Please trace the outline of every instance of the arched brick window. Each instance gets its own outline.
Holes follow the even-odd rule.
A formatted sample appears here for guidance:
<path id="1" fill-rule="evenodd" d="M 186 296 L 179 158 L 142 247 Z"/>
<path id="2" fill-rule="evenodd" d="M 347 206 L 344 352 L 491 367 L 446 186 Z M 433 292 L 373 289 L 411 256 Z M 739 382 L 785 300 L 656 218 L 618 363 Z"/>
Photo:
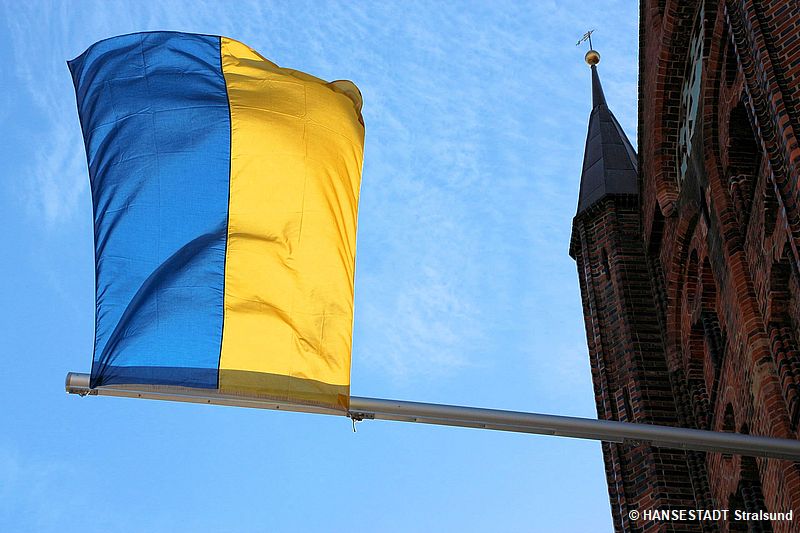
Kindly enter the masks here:
<path id="1" fill-rule="evenodd" d="M 751 457 L 742 457 L 740 480 L 736 492 L 730 496 L 728 507 L 731 514 L 737 510 L 749 513 L 757 513 L 761 511 L 767 511 L 764 500 L 762 487 L 755 459 Z M 770 521 L 740 521 L 730 520 L 729 531 L 742 531 L 752 533 L 771 533 L 773 530 Z"/>
<path id="2" fill-rule="evenodd" d="M 666 321 L 666 315 L 667 297 L 664 272 L 660 257 L 661 247 L 663 235 L 665 219 L 658 203 L 656 203 L 652 223 L 647 256 L 651 277 L 653 280 L 653 290 L 660 321 L 663 327 L 665 327 Z"/>
<path id="3" fill-rule="evenodd" d="M 687 367 L 687 386 L 691 402 L 692 410 L 698 429 L 710 429 L 710 409 L 707 384 L 708 383 L 704 368 L 705 348 L 704 334 L 702 326 L 698 323 L 692 329 L 689 338 L 689 357 Z"/>
<path id="4" fill-rule="evenodd" d="M 700 274 L 700 280 L 701 314 L 700 319 L 706 344 L 707 364 L 706 363 L 707 381 L 711 390 L 711 402 L 716 399 L 716 387 L 723 362 L 726 346 L 726 341 L 716 310 L 716 282 L 708 259 L 705 259 Z"/>
<path id="5" fill-rule="evenodd" d="M 727 88 L 731 88 L 736 78 L 738 71 L 738 63 L 734 44 L 729 35 L 726 39 L 728 43 L 725 55 L 725 61 L 724 78 Z"/>
<path id="6" fill-rule="evenodd" d="M 731 403 L 728 403 L 725 408 L 723 417 L 722 426 L 722 431 L 727 432 L 735 432 L 735 428 L 736 426 L 734 413 L 733 408 Z"/>
<path id="7" fill-rule="evenodd" d="M 754 190 L 754 186 L 760 163 L 760 153 L 758 149 L 752 127 L 743 100 L 732 110 L 729 118 L 728 139 L 728 159 L 727 172 L 729 188 L 736 215 L 743 232 L 746 231 L 752 205 Z"/>
<path id="8" fill-rule="evenodd" d="M 732 433 L 736 431 L 736 424 L 734 412 L 732 404 L 730 402 L 726 404 L 724 412 L 721 427 L 722 432 L 730 432 Z M 732 454 L 727 453 L 723 453 L 722 457 L 726 459 L 732 459 Z M 738 508 L 743 510 L 743 506 Z"/>
<path id="9" fill-rule="evenodd" d="M 770 293 L 768 326 L 771 348 L 780 379 L 784 398 L 789 409 L 792 426 L 796 430 L 800 421 L 800 354 L 798 354 L 798 329 L 800 318 L 797 314 L 800 303 L 800 287 L 798 277 L 791 267 L 792 263 L 791 251 L 787 247 L 780 261 L 773 264 L 770 275 Z"/>

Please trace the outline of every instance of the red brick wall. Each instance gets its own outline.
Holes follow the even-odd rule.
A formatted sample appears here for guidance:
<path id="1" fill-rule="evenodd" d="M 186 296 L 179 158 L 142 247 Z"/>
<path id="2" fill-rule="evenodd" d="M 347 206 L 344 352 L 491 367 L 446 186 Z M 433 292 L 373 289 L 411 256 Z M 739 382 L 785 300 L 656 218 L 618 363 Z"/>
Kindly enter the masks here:
<path id="1" fill-rule="evenodd" d="M 705 38 L 698 171 L 679 184 L 676 164 L 681 92 L 689 44 L 701 0 L 642 0 L 640 10 L 640 103 L 639 128 L 640 196 L 608 198 L 574 220 L 572 251 L 577 260 L 599 417 L 795 438 L 800 438 L 800 149 L 795 132 L 800 130 L 800 2 L 789 0 L 709 0 L 704 3 Z M 611 444 L 603 446 L 614 522 L 618 531 L 694 531 L 691 524 L 649 524 L 628 522 L 627 510 L 661 507 L 791 510 L 800 517 L 800 465 L 788 461 L 699 453 L 684 454 L 652 447 Z M 800 531 L 797 523 L 758 524 L 762 531 Z M 739 523 L 705 524 L 706 530 L 736 531 Z"/>
<path id="2" fill-rule="evenodd" d="M 795 135 L 800 98 L 800 3 L 788 1 L 718 0 L 705 2 L 705 52 L 702 94 L 702 173 L 691 183 L 678 184 L 674 162 L 679 94 L 687 51 L 687 36 L 691 33 L 699 1 L 642 1 L 640 97 L 657 105 L 640 107 L 641 221 L 648 258 L 664 272 L 663 338 L 670 372 L 683 371 L 695 418 L 712 429 L 797 438 L 800 413 L 800 379 L 798 281 L 800 221 L 798 175 L 800 152 Z M 793 462 L 708 454 L 706 462 L 712 498 L 718 507 L 759 506 L 771 511 L 800 511 L 800 469 Z M 776 531 L 796 531 L 798 526 L 779 521 L 771 526 Z M 719 523 L 721 531 L 731 530 L 732 524 Z"/>

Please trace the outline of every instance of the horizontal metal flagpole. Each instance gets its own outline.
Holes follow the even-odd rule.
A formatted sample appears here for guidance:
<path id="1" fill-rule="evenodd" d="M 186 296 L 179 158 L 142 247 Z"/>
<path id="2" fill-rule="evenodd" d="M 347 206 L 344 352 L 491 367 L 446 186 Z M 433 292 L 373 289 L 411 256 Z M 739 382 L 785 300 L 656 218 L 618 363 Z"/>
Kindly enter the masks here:
<path id="1" fill-rule="evenodd" d="M 90 387 L 89 374 L 69 372 L 66 379 L 66 391 L 70 394 L 115 396 L 268 409 L 285 411 L 348 416 L 354 420 L 379 419 L 519 432 L 632 444 L 643 442 L 660 447 L 766 457 L 800 461 L 800 441 L 796 440 L 665 426 L 500 410 L 351 396 L 349 412 L 332 409 L 268 400 L 251 396 L 223 393 L 214 390 L 164 386 L 130 385 Z"/>

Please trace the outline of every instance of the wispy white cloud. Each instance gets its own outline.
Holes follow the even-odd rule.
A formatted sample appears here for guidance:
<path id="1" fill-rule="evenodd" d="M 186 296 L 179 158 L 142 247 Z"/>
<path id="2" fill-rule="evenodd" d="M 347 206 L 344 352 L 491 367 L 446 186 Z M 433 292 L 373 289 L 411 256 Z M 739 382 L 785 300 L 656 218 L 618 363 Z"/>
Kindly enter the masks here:
<path id="1" fill-rule="evenodd" d="M 76 214 L 82 196 L 88 193 L 88 180 L 86 176 L 85 156 L 74 148 L 80 145 L 80 135 L 75 133 L 75 124 L 71 125 L 54 125 L 50 130 L 46 145 L 38 148 L 34 154 L 24 192 L 27 204 L 34 214 L 43 216 L 45 223 L 50 226 L 69 220 Z"/>
<path id="2" fill-rule="evenodd" d="M 365 283 L 364 290 L 375 291 L 358 315 L 363 322 L 359 328 L 372 330 L 373 336 L 365 333 L 368 343 L 359 352 L 367 364 L 377 364 L 393 378 L 402 381 L 418 376 L 439 377 L 471 363 L 463 346 L 480 335 L 475 310 L 464 298 L 456 285 L 443 279 L 438 271 L 430 267 L 424 267 L 422 276 L 402 280 L 390 290 L 383 290 L 375 284 Z"/>
<path id="3" fill-rule="evenodd" d="M 18 164 L 23 173 L 14 180 L 19 193 L 23 197 L 32 221 L 43 221 L 48 228 L 69 221 L 76 213 L 81 195 L 86 193 L 88 182 L 85 175 L 85 157 L 81 151 L 82 145 L 65 59 L 71 19 L 64 4 L 42 9 L 26 4 L 6 4 L 4 8 L 13 52 L 13 73 L 33 108 L 29 110 L 29 122 L 18 128 L 18 136 L 25 142 L 20 146 Z"/>

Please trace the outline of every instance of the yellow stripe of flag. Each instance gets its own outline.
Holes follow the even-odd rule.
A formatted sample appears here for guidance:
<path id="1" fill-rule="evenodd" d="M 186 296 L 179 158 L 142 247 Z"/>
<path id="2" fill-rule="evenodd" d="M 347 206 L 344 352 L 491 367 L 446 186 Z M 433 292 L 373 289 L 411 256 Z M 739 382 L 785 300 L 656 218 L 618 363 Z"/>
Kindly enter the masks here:
<path id="1" fill-rule="evenodd" d="M 349 399 L 357 212 L 364 144 L 364 129 L 360 114 L 360 95 L 352 82 L 327 82 L 296 71 L 280 68 L 238 41 L 222 38 L 222 67 L 227 86 L 231 120 L 231 157 L 229 215 L 225 273 L 223 338 L 219 370 L 220 391 L 256 394 L 282 400 L 347 408 Z"/>

